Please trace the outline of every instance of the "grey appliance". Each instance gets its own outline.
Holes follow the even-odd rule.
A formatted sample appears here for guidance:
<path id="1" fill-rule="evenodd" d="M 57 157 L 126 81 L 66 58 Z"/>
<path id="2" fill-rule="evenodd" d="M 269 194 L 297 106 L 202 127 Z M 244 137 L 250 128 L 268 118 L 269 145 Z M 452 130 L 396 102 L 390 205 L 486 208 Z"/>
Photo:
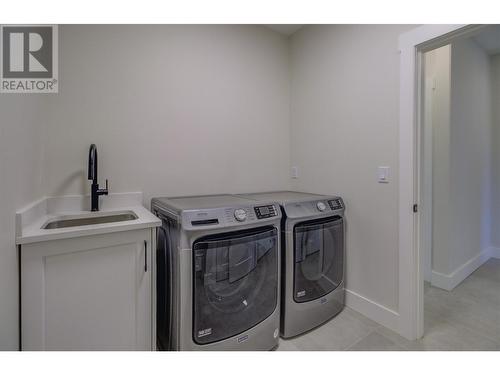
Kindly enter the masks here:
<path id="1" fill-rule="evenodd" d="M 215 195 L 167 198 L 153 198 L 151 204 L 152 211 L 163 221 L 158 230 L 157 252 L 157 347 L 164 350 L 270 350 L 278 344 L 280 317 L 280 227 L 281 213 L 277 202 L 258 202 L 246 198 L 229 195 Z"/>
<path id="2" fill-rule="evenodd" d="M 343 309 L 345 297 L 344 281 L 345 267 L 345 235 L 344 202 L 340 197 L 319 195 L 292 191 L 267 192 L 241 195 L 259 201 L 276 201 L 280 203 L 283 217 L 282 221 L 282 260 L 281 325 L 280 334 L 285 338 L 297 335 L 314 328 L 338 314 Z"/>

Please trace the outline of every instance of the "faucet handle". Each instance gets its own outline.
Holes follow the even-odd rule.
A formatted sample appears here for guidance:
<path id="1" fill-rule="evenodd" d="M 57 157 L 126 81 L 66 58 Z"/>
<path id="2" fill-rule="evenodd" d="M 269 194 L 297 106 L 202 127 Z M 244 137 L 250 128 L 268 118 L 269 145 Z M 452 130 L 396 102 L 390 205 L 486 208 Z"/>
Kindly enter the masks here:
<path id="1" fill-rule="evenodd" d="M 99 189 L 98 188 L 97 193 L 98 197 L 100 195 L 108 195 L 108 181 L 106 178 L 106 187 L 103 189 Z"/>

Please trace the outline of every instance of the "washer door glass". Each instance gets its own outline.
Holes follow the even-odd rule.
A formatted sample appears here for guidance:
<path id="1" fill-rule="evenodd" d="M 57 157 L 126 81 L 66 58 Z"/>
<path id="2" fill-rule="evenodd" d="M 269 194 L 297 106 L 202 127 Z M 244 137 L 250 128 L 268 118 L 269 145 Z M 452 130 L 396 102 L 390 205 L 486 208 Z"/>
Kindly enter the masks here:
<path id="1" fill-rule="evenodd" d="M 241 333 L 260 323 L 273 313 L 277 305 L 278 279 L 278 233 L 276 228 L 269 226 L 248 230 L 208 236 L 195 241 L 193 248 L 193 341 L 199 344 L 207 344 L 226 339 Z"/>
<path id="2" fill-rule="evenodd" d="M 344 240 L 343 219 L 339 216 L 335 216 L 327 218 L 308 221 L 297 224 L 294 228 L 294 300 L 297 302 L 305 302 L 317 299 L 329 293 L 337 288 L 343 280 L 344 258 Z"/>

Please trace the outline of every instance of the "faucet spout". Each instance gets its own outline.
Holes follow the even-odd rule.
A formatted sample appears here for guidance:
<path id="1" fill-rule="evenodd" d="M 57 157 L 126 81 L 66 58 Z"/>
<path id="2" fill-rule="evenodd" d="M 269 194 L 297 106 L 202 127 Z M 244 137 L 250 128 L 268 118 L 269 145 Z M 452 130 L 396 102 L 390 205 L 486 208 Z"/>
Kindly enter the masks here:
<path id="1" fill-rule="evenodd" d="M 97 183 L 97 149 L 95 144 L 91 144 L 89 151 L 88 162 L 88 180 L 92 180 L 94 182 L 92 183 Z"/>
<path id="2" fill-rule="evenodd" d="M 88 166 L 88 179 L 92 181 L 91 188 L 91 211 L 99 211 L 99 195 L 108 195 L 108 180 L 106 180 L 106 189 L 99 189 L 98 178 L 98 166 L 97 149 L 95 144 L 91 144 L 89 149 Z"/>

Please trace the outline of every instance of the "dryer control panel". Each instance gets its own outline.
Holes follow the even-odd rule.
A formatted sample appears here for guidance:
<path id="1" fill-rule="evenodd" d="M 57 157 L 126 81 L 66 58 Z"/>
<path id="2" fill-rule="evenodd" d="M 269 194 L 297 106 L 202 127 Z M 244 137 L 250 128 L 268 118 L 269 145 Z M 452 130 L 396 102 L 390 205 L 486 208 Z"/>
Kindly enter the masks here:
<path id="1" fill-rule="evenodd" d="M 337 199 L 330 200 L 328 201 L 329 207 L 330 205 L 331 210 L 340 210 L 344 208 L 343 205 L 342 199 L 340 198 L 335 198 Z"/>
<path id="2" fill-rule="evenodd" d="M 255 212 L 258 219 L 270 218 L 271 217 L 277 216 L 276 207 L 273 205 L 267 205 L 263 206 L 258 206 L 254 207 Z"/>
<path id="3" fill-rule="evenodd" d="M 283 209 L 288 218 L 313 218 L 326 216 L 334 214 L 342 215 L 345 209 L 345 205 L 341 197 L 334 196 L 326 197 L 325 195 L 324 199 L 318 200 L 292 201 L 283 203 Z"/>

